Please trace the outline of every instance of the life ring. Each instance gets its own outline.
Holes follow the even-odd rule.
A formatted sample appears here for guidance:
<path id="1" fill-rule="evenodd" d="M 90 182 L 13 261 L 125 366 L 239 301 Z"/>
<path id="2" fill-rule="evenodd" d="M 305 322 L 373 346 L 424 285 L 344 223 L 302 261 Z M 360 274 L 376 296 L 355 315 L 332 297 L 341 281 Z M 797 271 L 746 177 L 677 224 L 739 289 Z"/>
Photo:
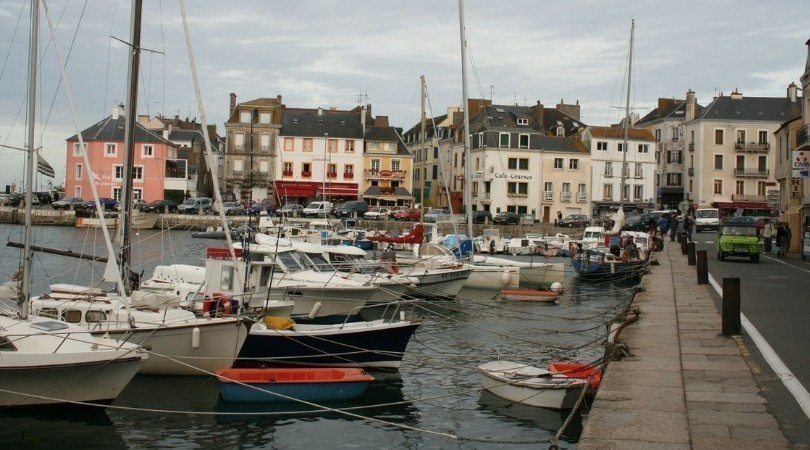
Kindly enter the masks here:
<path id="1" fill-rule="evenodd" d="M 232 312 L 231 305 L 231 299 L 220 293 L 214 293 L 213 298 L 206 297 L 203 304 L 203 315 L 217 317 L 217 310 L 221 309 L 223 317 L 230 316 Z"/>

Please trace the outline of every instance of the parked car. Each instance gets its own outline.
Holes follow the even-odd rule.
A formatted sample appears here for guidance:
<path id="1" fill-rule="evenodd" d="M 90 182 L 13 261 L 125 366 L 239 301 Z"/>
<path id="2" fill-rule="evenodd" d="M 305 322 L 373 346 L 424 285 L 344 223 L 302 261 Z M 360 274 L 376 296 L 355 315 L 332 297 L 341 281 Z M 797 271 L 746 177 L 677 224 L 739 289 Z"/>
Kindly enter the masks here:
<path id="1" fill-rule="evenodd" d="M 628 231 L 649 231 L 651 218 L 656 225 L 662 215 L 658 213 L 646 213 L 639 215 L 626 218 L 624 227 L 621 229 Z"/>
<path id="2" fill-rule="evenodd" d="M 493 217 L 490 211 L 486 210 L 477 210 L 472 213 L 472 220 L 474 224 L 482 224 L 488 221 L 491 224 Z"/>
<path id="3" fill-rule="evenodd" d="M 225 215 L 242 215 L 244 212 L 243 206 L 238 202 L 222 202 L 222 209 Z M 212 208 L 212 211 L 218 215 L 219 210 L 215 208 Z"/>
<path id="4" fill-rule="evenodd" d="M 302 212 L 305 217 L 327 217 L 332 209 L 332 203 L 327 201 L 316 201 L 309 204 Z"/>
<path id="5" fill-rule="evenodd" d="M 0 194 L 0 205 L 10 206 L 15 207 L 20 205 L 22 201 L 22 197 L 18 195 L 14 194 Z"/>
<path id="6" fill-rule="evenodd" d="M 112 198 L 99 198 L 99 202 L 101 206 L 104 211 L 116 211 L 118 208 L 118 201 Z M 85 201 L 81 206 L 75 206 L 75 210 L 91 211 L 95 211 L 96 207 L 95 200 Z"/>
<path id="7" fill-rule="evenodd" d="M 303 211 L 304 207 L 302 205 L 295 203 L 287 203 L 282 208 L 275 210 L 275 215 L 282 217 L 286 217 L 303 216 Z"/>
<path id="8" fill-rule="evenodd" d="M 391 212 L 390 207 L 373 207 L 362 216 L 368 220 L 386 220 L 390 218 Z"/>
<path id="9" fill-rule="evenodd" d="M 429 223 L 433 223 L 437 222 L 438 218 L 442 216 L 450 214 L 448 210 L 444 209 L 440 209 L 432 209 L 424 214 L 424 221 Z"/>
<path id="10" fill-rule="evenodd" d="M 409 208 L 407 209 L 403 209 L 395 212 L 393 216 L 394 220 L 409 221 L 419 221 L 421 217 L 421 210 L 413 208 Z"/>
<path id="11" fill-rule="evenodd" d="M 589 218 L 587 215 L 577 214 L 573 214 L 565 217 L 558 222 L 558 227 L 567 227 L 571 228 L 576 227 L 587 227 L 589 224 Z"/>
<path id="12" fill-rule="evenodd" d="M 272 214 L 277 210 L 274 204 L 268 201 L 264 201 L 262 202 L 253 204 L 249 207 L 244 210 L 245 214 L 253 216 L 265 214 Z"/>
<path id="13" fill-rule="evenodd" d="M 178 207 L 177 203 L 171 200 L 164 199 L 160 199 L 147 203 L 141 205 L 140 210 L 143 212 L 150 212 L 163 213 L 167 211 L 170 213 L 178 213 Z"/>
<path id="14" fill-rule="evenodd" d="M 51 205 L 55 210 L 62 209 L 66 210 L 80 208 L 86 202 L 80 197 L 67 197 L 52 203 Z"/>
<path id="15" fill-rule="evenodd" d="M 178 213 L 185 214 L 197 214 L 201 211 L 204 213 L 208 212 L 212 206 L 212 199 L 208 197 L 191 197 L 186 199 L 182 204 L 178 205 Z"/>
<path id="16" fill-rule="evenodd" d="M 335 210 L 333 214 L 336 217 L 341 218 L 358 217 L 362 217 L 369 209 L 369 204 L 365 201 L 347 201 L 340 204 Z"/>
<path id="17" fill-rule="evenodd" d="M 500 225 L 513 224 L 517 225 L 520 221 L 520 216 L 517 212 L 507 211 L 506 212 L 502 212 L 496 215 L 493 219 L 493 223 Z"/>

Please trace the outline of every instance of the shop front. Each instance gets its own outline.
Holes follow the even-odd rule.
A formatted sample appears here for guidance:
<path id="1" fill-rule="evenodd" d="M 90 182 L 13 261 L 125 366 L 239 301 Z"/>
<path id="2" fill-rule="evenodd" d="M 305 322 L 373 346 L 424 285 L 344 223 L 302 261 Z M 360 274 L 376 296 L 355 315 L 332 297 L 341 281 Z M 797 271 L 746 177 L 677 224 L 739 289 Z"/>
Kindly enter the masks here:
<path id="1" fill-rule="evenodd" d="M 358 185 L 355 183 L 344 183 L 328 182 L 324 183 L 295 181 L 275 181 L 276 191 L 282 204 L 293 203 L 306 204 L 310 202 L 325 199 L 335 204 L 350 200 L 356 200 L 358 196 Z"/>

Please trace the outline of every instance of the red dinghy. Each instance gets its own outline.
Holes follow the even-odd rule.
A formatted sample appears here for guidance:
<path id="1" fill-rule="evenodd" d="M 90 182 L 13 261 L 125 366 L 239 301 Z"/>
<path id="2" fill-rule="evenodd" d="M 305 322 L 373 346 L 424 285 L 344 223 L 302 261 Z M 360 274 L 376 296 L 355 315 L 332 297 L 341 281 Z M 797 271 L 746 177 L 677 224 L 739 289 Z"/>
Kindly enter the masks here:
<path id="1" fill-rule="evenodd" d="M 505 289 L 500 291 L 500 295 L 503 300 L 522 301 L 549 302 L 555 302 L 559 298 L 559 294 L 554 292 L 535 289 Z"/>
<path id="2" fill-rule="evenodd" d="M 588 380 L 591 388 L 595 389 L 598 388 L 601 381 L 602 373 L 601 369 L 589 364 L 566 362 L 555 362 L 548 365 L 548 370 L 551 372 L 563 375 L 570 378 L 576 378 Z"/>

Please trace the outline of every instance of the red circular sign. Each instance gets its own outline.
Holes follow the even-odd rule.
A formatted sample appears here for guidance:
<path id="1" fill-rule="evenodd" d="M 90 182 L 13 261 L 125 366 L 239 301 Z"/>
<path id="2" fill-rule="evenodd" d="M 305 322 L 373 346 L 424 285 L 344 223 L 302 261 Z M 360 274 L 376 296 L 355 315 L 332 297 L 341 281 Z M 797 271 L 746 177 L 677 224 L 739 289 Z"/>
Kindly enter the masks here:
<path id="1" fill-rule="evenodd" d="M 391 177 L 393 176 L 393 172 L 389 170 L 382 170 L 378 172 L 378 175 L 381 177 Z"/>

